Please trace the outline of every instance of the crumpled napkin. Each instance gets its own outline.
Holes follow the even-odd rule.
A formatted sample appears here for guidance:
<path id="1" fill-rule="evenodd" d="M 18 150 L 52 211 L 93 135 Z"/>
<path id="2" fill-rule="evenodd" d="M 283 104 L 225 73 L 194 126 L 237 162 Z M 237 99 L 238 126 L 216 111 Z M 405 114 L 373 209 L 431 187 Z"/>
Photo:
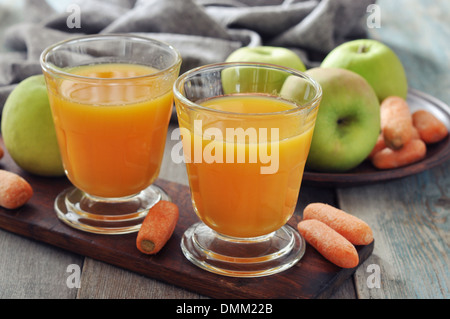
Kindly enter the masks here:
<path id="1" fill-rule="evenodd" d="M 183 60 L 181 72 L 205 64 L 224 61 L 231 52 L 243 46 L 269 45 L 287 47 L 299 54 L 307 67 L 316 66 L 330 50 L 345 41 L 366 36 L 364 16 L 368 5 L 376 1 L 370 0 L 184 0 L 80 0 L 72 2 L 80 12 L 79 27 L 70 28 L 68 22 L 74 9 L 69 5 L 65 11 L 57 11 L 45 1 L 26 0 L 27 15 L 25 21 L 9 26 L 4 34 L 3 49 L 0 53 L 0 112 L 7 97 L 17 83 L 29 76 L 40 73 L 39 56 L 46 47 L 58 41 L 82 34 L 111 33 L 135 33 L 168 42 L 179 50 Z"/>

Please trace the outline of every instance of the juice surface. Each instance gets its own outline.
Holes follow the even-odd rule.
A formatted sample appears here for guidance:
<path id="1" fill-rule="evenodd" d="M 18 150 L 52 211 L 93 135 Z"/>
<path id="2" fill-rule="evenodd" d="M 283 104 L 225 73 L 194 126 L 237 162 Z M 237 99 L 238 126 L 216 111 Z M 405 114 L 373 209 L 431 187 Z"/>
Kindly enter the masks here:
<path id="1" fill-rule="evenodd" d="M 223 135 L 217 134 L 213 136 L 196 132 L 187 139 L 183 139 L 183 148 L 189 153 L 195 153 L 195 149 L 200 144 L 204 159 L 200 162 L 193 157 L 187 161 L 187 167 L 192 196 L 196 212 L 203 222 L 219 233 L 234 237 L 258 237 L 272 232 L 283 226 L 292 215 L 296 205 L 304 168 L 312 137 L 313 125 L 300 129 L 293 129 L 288 125 L 299 125 L 299 119 L 288 118 L 284 115 L 266 121 L 256 113 L 278 112 L 291 109 L 294 105 L 278 99 L 258 96 L 232 96 L 212 99 L 202 104 L 207 107 L 231 112 L 250 113 L 245 119 L 238 124 L 231 118 L 216 119 L 207 115 L 200 117 L 205 128 L 217 127 Z M 254 136 L 239 141 L 235 138 L 226 134 L 226 128 L 235 128 L 244 125 L 246 130 L 253 128 L 257 133 L 257 141 Z M 262 173 L 261 168 L 270 166 L 266 158 L 259 156 L 261 149 L 263 154 L 271 154 L 272 173 Z M 270 133 L 272 128 L 280 128 L 279 140 L 270 134 L 262 134 L 266 128 Z M 245 154 L 245 160 L 238 161 L 238 153 Z M 212 154 L 213 160 L 207 160 L 208 154 Z M 228 156 L 231 149 L 233 156 Z M 223 158 L 220 162 L 220 152 Z"/>
<path id="2" fill-rule="evenodd" d="M 49 97 L 64 166 L 68 177 L 74 185 L 91 195 L 102 197 L 121 197 L 133 195 L 150 185 L 158 175 L 163 154 L 168 124 L 170 118 L 173 97 L 170 84 L 163 88 L 163 84 L 154 79 L 151 81 L 139 76 L 155 73 L 157 70 L 141 65 L 127 64 L 98 64 L 78 67 L 68 71 L 73 74 L 98 79 L 95 83 L 64 79 L 52 80 L 47 79 L 50 88 Z"/>

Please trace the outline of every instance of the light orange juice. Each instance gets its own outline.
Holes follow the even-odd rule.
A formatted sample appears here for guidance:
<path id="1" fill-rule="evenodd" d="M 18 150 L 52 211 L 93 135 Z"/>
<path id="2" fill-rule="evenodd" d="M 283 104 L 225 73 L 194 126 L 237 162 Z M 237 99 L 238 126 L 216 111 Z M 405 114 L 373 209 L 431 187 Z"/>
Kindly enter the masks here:
<path id="1" fill-rule="evenodd" d="M 203 132 L 193 132 L 192 125 L 180 121 L 180 128 L 186 127 L 191 131 L 190 138 L 183 138 L 183 150 L 190 155 L 186 162 L 194 207 L 196 212 L 202 221 L 220 234 L 236 237 L 256 237 L 270 233 L 282 227 L 292 215 L 296 205 L 304 168 L 312 137 L 314 121 L 308 121 L 303 118 L 303 122 L 296 117 L 287 121 L 285 116 L 274 117 L 269 121 L 265 121 L 261 113 L 277 112 L 292 109 L 294 105 L 283 100 L 264 96 L 238 96 L 214 98 L 200 104 L 213 109 L 232 112 L 247 113 L 244 121 L 234 121 L 231 115 L 218 121 L 218 116 L 210 117 L 206 114 L 198 115 L 197 120 L 202 120 Z M 250 139 L 239 141 L 235 138 L 226 134 L 226 128 L 236 128 L 240 127 L 246 130 L 250 128 L 257 132 L 257 141 Z M 269 163 L 259 156 L 261 150 L 271 155 L 272 173 L 262 173 L 261 167 L 268 167 Z M 223 138 L 206 134 L 208 128 L 218 128 L 223 134 Z M 200 161 L 194 156 L 200 144 L 204 160 Z M 270 135 L 271 129 L 279 129 L 278 139 Z M 237 154 L 245 154 L 245 160 L 238 161 Z M 225 160 L 231 149 L 233 156 L 229 156 L 230 161 Z M 204 158 L 211 153 L 215 160 Z M 219 160 L 218 152 L 223 154 L 223 161 Z M 268 129 L 267 135 L 263 135 L 264 129 Z"/>
<path id="2" fill-rule="evenodd" d="M 171 86 L 147 79 L 143 76 L 158 71 L 149 67 L 131 64 L 97 64 L 73 68 L 67 72 L 78 76 L 92 78 L 91 81 L 47 78 L 49 89 L 49 98 L 53 114 L 57 136 L 65 169 L 70 180 L 75 186 L 91 195 L 102 197 L 122 197 L 136 194 L 151 184 L 158 175 L 163 154 L 168 124 L 170 118 L 173 98 Z"/>

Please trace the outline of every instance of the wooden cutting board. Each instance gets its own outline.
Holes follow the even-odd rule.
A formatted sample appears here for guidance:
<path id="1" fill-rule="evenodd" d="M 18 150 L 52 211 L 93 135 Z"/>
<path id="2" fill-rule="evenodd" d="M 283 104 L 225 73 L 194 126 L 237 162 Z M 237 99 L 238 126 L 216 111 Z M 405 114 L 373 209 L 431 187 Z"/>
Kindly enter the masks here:
<path id="1" fill-rule="evenodd" d="M 185 230 L 198 220 L 192 208 L 188 186 L 158 179 L 157 184 L 165 190 L 179 207 L 180 217 L 173 235 L 166 245 L 157 255 L 151 256 L 140 253 L 135 246 L 136 233 L 124 235 L 103 235 L 87 233 L 74 229 L 59 221 L 53 209 L 54 200 L 58 193 L 71 185 L 67 178 L 45 178 L 28 174 L 19 168 L 6 153 L 4 158 L 0 159 L 0 169 L 4 169 L 17 173 L 25 178 L 34 189 L 34 196 L 25 206 L 15 210 L 8 210 L 0 207 L 0 228 L 86 256 L 162 281 L 214 298 L 299 298 L 306 299 L 327 297 L 357 269 L 342 269 L 325 260 L 315 249 L 307 245 L 304 257 L 293 267 L 279 274 L 257 278 L 236 278 L 226 277 L 207 272 L 191 264 L 183 255 L 180 246 L 180 240 Z M 374 243 L 357 247 L 361 263 L 373 252 Z M 295 214 L 289 222 L 294 227 L 299 220 Z M 4 145 L 0 137 L 0 145 Z"/>

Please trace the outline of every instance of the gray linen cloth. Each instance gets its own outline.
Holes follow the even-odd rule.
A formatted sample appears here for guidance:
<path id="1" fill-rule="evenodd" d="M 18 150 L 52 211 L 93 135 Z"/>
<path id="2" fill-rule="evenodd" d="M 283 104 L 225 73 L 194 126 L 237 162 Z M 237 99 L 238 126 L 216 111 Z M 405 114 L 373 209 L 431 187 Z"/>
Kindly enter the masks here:
<path id="1" fill-rule="evenodd" d="M 165 41 L 173 45 L 180 51 L 183 60 L 181 72 L 205 64 L 224 61 L 231 52 L 243 46 L 269 45 L 286 47 L 295 51 L 302 59 L 308 68 L 317 65 L 330 50 L 343 42 L 356 38 L 366 37 L 365 18 L 367 6 L 375 2 L 371 0 L 190 0 L 83 0 L 73 1 L 79 11 L 79 25 L 72 26 L 74 9 L 69 5 L 66 10 L 57 11 L 45 1 L 25 0 L 26 16 L 20 23 L 9 26 L 4 33 L 2 47 L 0 54 L 0 112 L 8 95 L 19 82 L 32 75 L 41 73 L 39 62 L 39 56 L 46 47 L 58 41 L 84 34 L 111 33 L 134 33 Z"/>

